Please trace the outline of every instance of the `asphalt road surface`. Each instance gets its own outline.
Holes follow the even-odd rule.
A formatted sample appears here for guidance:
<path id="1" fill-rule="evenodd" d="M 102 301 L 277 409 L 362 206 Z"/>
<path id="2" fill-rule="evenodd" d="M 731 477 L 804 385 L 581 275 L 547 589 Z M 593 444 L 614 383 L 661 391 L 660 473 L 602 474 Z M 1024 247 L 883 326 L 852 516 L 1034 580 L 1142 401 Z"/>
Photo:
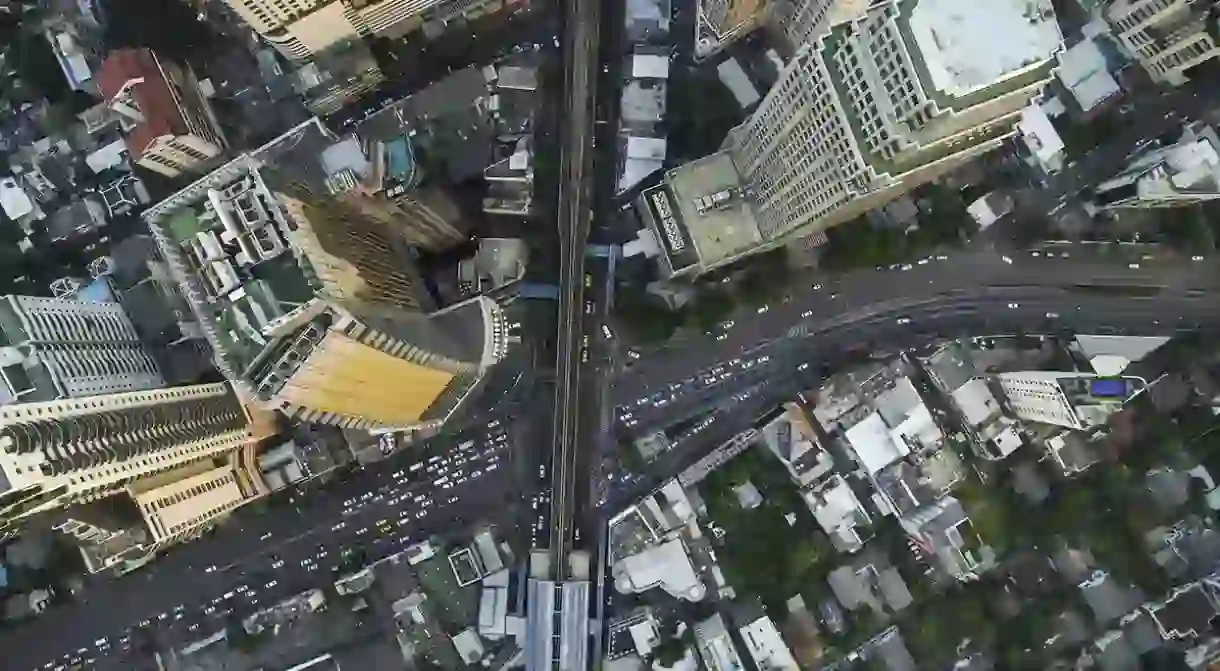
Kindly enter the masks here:
<path id="1" fill-rule="evenodd" d="M 557 224 L 560 236 L 560 287 L 555 391 L 551 473 L 552 482 L 550 550 L 553 564 L 561 579 L 567 568 L 567 553 L 573 540 L 573 508 L 580 480 L 588 475 L 577 471 L 582 459 L 578 431 L 580 386 L 585 244 L 590 227 L 589 170 L 591 137 L 594 119 L 591 102 L 596 88 L 593 72 L 597 43 L 598 0 L 566 0 L 564 40 L 565 121 L 562 134 Z"/>
<path id="2" fill-rule="evenodd" d="M 181 646 L 215 633 L 229 622 L 304 590 L 332 583 L 338 569 L 351 570 L 395 553 L 430 536 L 450 533 L 484 520 L 504 522 L 503 516 L 529 496 L 516 461 L 517 427 L 506 415 L 394 456 L 329 487 L 303 496 L 290 506 L 282 502 L 257 515 L 241 511 L 223 527 L 171 553 L 147 569 L 91 586 L 77 604 L 52 609 L 0 638 L 0 666 L 6 670 L 55 669 L 57 665 L 92 659 L 91 668 L 132 670 L 148 667 L 147 643 L 160 647 Z M 344 565 L 345 551 L 351 564 Z"/>
<path id="3" fill-rule="evenodd" d="M 607 516 L 651 491 L 714 448 L 753 425 L 763 415 L 802 390 L 817 384 L 826 370 L 834 370 L 853 358 L 933 344 L 946 338 L 1023 332 L 1035 334 L 1065 327 L 1084 333 L 1123 333 L 1139 335 L 1172 335 L 1178 328 L 1220 333 L 1220 297 L 1209 295 L 1134 299 L 1124 296 L 1089 296 L 1086 300 L 1070 292 L 1021 289 L 955 295 L 890 312 L 884 310 L 838 320 L 821 330 L 724 361 L 701 375 L 667 385 L 661 390 L 623 404 L 616 409 L 618 430 L 638 435 L 682 424 L 673 447 L 650 464 L 646 473 L 609 472 L 607 485 L 599 504 Z M 912 320 L 911 324 L 898 324 L 899 313 Z M 1046 313 L 1059 315 L 1049 321 Z"/>
<path id="4" fill-rule="evenodd" d="M 1078 290 L 1076 302 L 1057 312 L 1071 312 L 1110 291 L 1156 292 L 1165 297 L 1184 295 L 1193 290 L 1211 291 L 1220 286 L 1220 258 L 1190 261 L 1174 255 L 1161 258 L 1111 258 L 1081 244 L 1050 259 L 1045 254 L 1015 253 L 1008 256 L 985 250 L 956 253 L 910 265 L 908 270 L 884 268 L 859 271 L 812 286 L 793 287 L 787 300 L 775 301 L 762 312 L 750 311 L 732 317 L 711 333 L 688 337 L 652 349 L 636 348 L 640 355 L 614 382 L 614 399 L 621 405 L 658 392 L 743 355 L 792 338 L 817 333 L 828 322 L 884 313 L 892 321 L 923 302 L 954 292 L 990 287 L 1000 290 Z M 1175 315 L 1162 313 L 1166 321 Z"/>

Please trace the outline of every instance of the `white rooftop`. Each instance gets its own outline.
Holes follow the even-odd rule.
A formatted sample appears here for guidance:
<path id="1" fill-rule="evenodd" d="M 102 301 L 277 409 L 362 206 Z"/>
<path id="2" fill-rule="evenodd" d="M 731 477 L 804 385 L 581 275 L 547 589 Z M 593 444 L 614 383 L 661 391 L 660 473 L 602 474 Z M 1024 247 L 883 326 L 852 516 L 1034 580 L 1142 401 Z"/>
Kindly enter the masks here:
<path id="1" fill-rule="evenodd" d="M 883 468 L 911 452 L 906 445 L 901 443 L 896 444 L 891 437 L 891 431 L 878 412 L 874 412 L 845 432 L 845 436 L 862 464 L 871 476 Z"/>
<path id="2" fill-rule="evenodd" d="M 95 173 L 100 173 L 105 170 L 123 164 L 127 150 L 125 140 L 120 137 L 112 142 L 99 148 L 86 156 L 86 164 Z"/>
<path id="3" fill-rule="evenodd" d="M 663 55 L 653 54 L 637 54 L 632 55 L 632 78 L 639 78 L 667 79 L 669 70 L 669 58 Z"/>
<path id="4" fill-rule="evenodd" d="M 772 620 L 768 616 L 764 616 L 738 630 L 757 668 L 772 671 L 797 671 L 799 667 Z"/>
<path id="5" fill-rule="evenodd" d="M 0 180 L 0 206 L 10 220 L 17 220 L 31 213 L 34 208 L 33 203 L 21 185 L 13 177 L 6 177 Z"/>
<path id="6" fill-rule="evenodd" d="M 860 503 L 848 484 L 841 476 L 836 475 L 821 485 L 806 490 L 802 495 L 818 523 L 827 534 L 837 538 L 836 546 L 847 551 L 858 549 L 862 542 L 854 530 L 858 520 L 857 513 L 863 511 Z"/>
<path id="7" fill-rule="evenodd" d="M 987 384 L 984 378 L 974 378 L 964 384 L 951 394 L 959 410 L 970 425 L 974 427 L 980 426 L 993 414 L 1000 409 L 999 405 Z"/>
<path id="8" fill-rule="evenodd" d="M 1043 107 L 1035 104 L 1022 110 L 1018 126 L 1023 141 L 1032 154 L 1041 166 L 1049 171 L 1058 170 L 1062 163 L 1062 156 L 1065 146 L 1063 141 L 1055 129 Z"/>
<path id="9" fill-rule="evenodd" d="M 625 558 L 615 563 L 611 570 L 615 580 L 615 587 L 621 593 L 636 593 L 659 587 L 672 596 L 692 601 L 701 600 L 705 594 L 705 587 L 698 577 L 682 542 L 676 539 L 649 548 L 640 553 Z"/>
<path id="10" fill-rule="evenodd" d="M 936 88 L 949 95 L 961 96 L 1011 77 L 1054 56 L 1062 39 L 1050 0 L 989 0 L 985 2 L 964 2 L 960 0 L 918 0 L 910 18 L 910 28 Z"/>
<path id="11" fill-rule="evenodd" d="M 1080 42 L 1059 55 L 1059 65 L 1057 69 L 1057 75 L 1065 87 L 1070 91 L 1082 110 L 1087 112 L 1107 99 L 1120 93 L 1121 89 L 1118 83 L 1108 70 L 1105 58 L 1094 40 L 1088 39 Z"/>
<path id="12" fill-rule="evenodd" d="M 730 91 L 739 105 L 744 109 L 749 107 L 760 100 L 760 95 L 736 59 L 731 57 L 720 63 L 717 67 L 718 76 L 721 81 Z"/>

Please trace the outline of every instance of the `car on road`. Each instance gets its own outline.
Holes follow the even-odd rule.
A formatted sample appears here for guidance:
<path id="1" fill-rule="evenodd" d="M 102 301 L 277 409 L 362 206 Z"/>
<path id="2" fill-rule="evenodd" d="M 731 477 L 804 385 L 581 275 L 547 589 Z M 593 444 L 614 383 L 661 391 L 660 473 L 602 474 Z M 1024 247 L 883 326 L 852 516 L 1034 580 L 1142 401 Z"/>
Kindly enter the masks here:
<path id="1" fill-rule="evenodd" d="M 637 360 L 641 358 L 641 355 L 637 351 L 633 349 L 629 349 L 627 352 L 628 357 L 634 360 Z"/>
<path id="2" fill-rule="evenodd" d="M 1004 262 L 1009 264 L 1013 264 L 1013 260 L 1008 256 L 1003 256 L 1001 257 Z"/>
<path id="3" fill-rule="evenodd" d="M 1129 263 L 1127 268 L 1135 270 L 1140 269 L 1140 264 L 1136 263 Z"/>
<path id="4" fill-rule="evenodd" d="M 757 314 L 763 314 L 770 310 L 768 305 L 763 305 L 756 309 Z"/>
<path id="5" fill-rule="evenodd" d="M 1013 302 L 1007 303 L 1007 307 L 1011 309 L 1016 309 L 1020 307 L 1019 303 Z"/>
<path id="6" fill-rule="evenodd" d="M 908 317 L 900 317 L 895 321 L 899 325 L 906 325 L 911 323 L 911 319 Z"/>
<path id="7" fill-rule="evenodd" d="M 1196 256 L 1192 256 L 1191 260 L 1194 261 L 1202 261 L 1204 260 L 1204 256 L 1198 255 L 1194 255 Z"/>
<path id="8" fill-rule="evenodd" d="M 813 315 L 813 311 L 811 310 L 807 310 L 801 314 L 802 319 L 803 318 L 807 318 L 812 316 Z"/>
<path id="9" fill-rule="evenodd" d="M 731 321 L 727 321 L 722 324 L 722 329 L 727 330 L 731 329 L 735 325 L 735 321 L 729 320 Z"/>
<path id="10" fill-rule="evenodd" d="M 1045 316 L 1049 319 L 1054 319 L 1059 317 L 1059 314 L 1055 312 L 1047 312 Z"/>

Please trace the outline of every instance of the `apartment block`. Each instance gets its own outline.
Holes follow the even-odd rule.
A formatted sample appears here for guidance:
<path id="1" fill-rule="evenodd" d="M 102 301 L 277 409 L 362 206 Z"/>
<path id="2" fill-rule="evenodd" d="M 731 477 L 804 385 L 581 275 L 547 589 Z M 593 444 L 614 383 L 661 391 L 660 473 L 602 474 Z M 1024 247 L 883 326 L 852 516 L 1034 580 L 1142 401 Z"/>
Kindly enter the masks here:
<path id="1" fill-rule="evenodd" d="M 400 428 L 441 424 L 469 399 L 488 368 L 503 357 L 507 344 L 506 323 L 497 303 L 481 297 L 429 314 L 431 302 L 415 269 L 415 239 L 392 218 L 349 190 L 335 195 L 326 188 L 334 176 L 323 157 L 339 141 L 314 119 L 265 146 L 222 167 L 144 213 L 212 348 L 219 369 L 264 406 L 307 421 L 362 428 Z"/>
<path id="2" fill-rule="evenodd" d="M 670 276 L 693 276 L 757 252 L 772 249 L 855 218 L 1001 145 L 1013 133 L 1021 113 L 1049 81 L 1062 40 L 1050 0 L 1002 0 L 985 3 L 963 3 L 950 0 L 874 0 L 862 16 L 839 23 L 800 49 L 747 122 L 730 132 L 722 152 L 668 171 L 660 185 L 643 193 L 637 208 L 664 248 L 663 273 Z"/>
<path id="3" fill-rule="evenodd" d="M 445 22 L 461 15 L 472 15 L 482 8 L 496 9 L 521 4 L 519 0 L 231 0 L 225 0 L 227 4 L 263 38 L 287 57 L 297 60 L 304 60 L 337 44 L 378 35 L 400 36 L 423 27 L 429 21 Z"/>
<path id="4" fill-rule="evenodd" d="M 152 389 L 165 386 L 157 364 L 145 351 L 134 327 L 119 304 L 90 302 L 68 299 L 8 295 L 0 299 L 0 404 L 26 403 Z"/>
<path id="5" fill-rule="evenodd" d="M 228 384 L 208 384 L 157 390 L 122 393 L 0 407 L 0 470 L 5 488 L 0 493 L 0 529 L 11 527 L 35 515 L 95 502 L 122 493 L 136 482 L 196 462 L 224 455 L 246 444 L 249 439 L 248 422 L 239 401 Z"/>
<path id="6" fill-rule="evenodd" d="M 1216 26 L 1220 13 L 1214 4 L 1189 0 L 1114 0 L 1105 7 L 1104 12 L 1116 36 L 1155 80 L 1174 85 L 1180 85 L 1189 79 L 1191 69 L 1220 55 L 1217 39 Z"/>
<path id="7" fill-rule="evenodd" d="M 1179 207 L 1203 202 L 1220 198 L 1220 141 L 1213 126 L 1195 123 L 1188 126 L 1178 142 L 1162 147 L 1148 147 L 1136 155 L 1124 169 L 1114 177 L 1097 185 L 1094 190 L 1093 204 L 1102 209 Z"/>
<path id="8" fill-rule="evenodd" d="M 1117 377 L 1105 377 L 1087 373 L 1043 371 L 999 373 L 995 378 L 1005 395 L 1012 412 L 1021 420 L 1045 423 L 1077 430 L 1092 428 L 1103 423 L 1129 400 L 1147 388 L 1147 382 L 1140 378 L 1131 376 Z"/>
<path id="9" fill-rule="evenodd" d="M 188 66 L 162 60 L 150 49 L 115 49 L 107 57 L 96 78 L 99 93 L 111 110 L 118 115 L 132 162 L 145 168 L 172 178 L 201 166 L 222 153 L 226 143 L 216 118 L 193 72 Z"/>

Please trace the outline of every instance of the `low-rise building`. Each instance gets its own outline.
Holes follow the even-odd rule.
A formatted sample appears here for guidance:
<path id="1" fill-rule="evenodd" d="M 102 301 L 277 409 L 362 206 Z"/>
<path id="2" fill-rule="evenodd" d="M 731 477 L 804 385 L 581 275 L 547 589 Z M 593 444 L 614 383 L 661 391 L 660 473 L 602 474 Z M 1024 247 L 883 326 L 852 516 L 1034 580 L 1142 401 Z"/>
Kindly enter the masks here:
<path id="1" fill-rule="evenodd" d="M 967 581 L 977 579 L 980 574 L 996 566 L 996 553 L 975 531 L 965 510 L 959 501 L 951 496 L 946 496 L 933 503 L 903 515 L 900 520 L 903 529 L 926 551 L 935 556 L 941 569 L 960 580 Z"/>
<path id="2" fill-rule="evenodd" d="M 117 49 L 110 53 L 96 77 L 99 92 L 107 103 L 119 116 L 132 162 L 171 178 L 201 167 L 224 152 L 226 142 L 215 116 L 192 71 L 188 66 L 165 61 L 150 49 Z"/>
<path id="3" fill-rule="evenodd" d="M 1213 126 L 1195 123 L 1185 127 L 1182 137 L 1175 143 L 1164 147 L 1149 146 L 1135 156 L 1116 176 L 1097 185 L 1094 189 L 1093 205 L 1102 209 L 1178 207 L 1220 198 L 1220 141 Z"/>
<path id="4" fill-rule="evenodd" d="M 891 566 L 883 554 L 867 550 L 855 556 L 850 563 L 837 568 L 828 574 L 827 581 L 835 598 L 842 607 L 853 612 L 866 607 L 878 615 L 900 611 L 911 605 L 913 598 L 908 587 L 897 570 Z"/>
<path id="5" fill-rule="evenodd" d="M 739 671 L 744 668 L 735 645 L 721 615 L 716 614 L 700 622 L 695 625 L 695 635 L 700 655 L 709 671 Z"/>
<path id="6" fill-rule="evenodd" d="M 818 523 L 826 533 L 835 547 L 842 552 L 855 552 L 863 548 L 866 541 L 872 536 L 871 517 L 842 476 L 834 475 L 806 489 L 801 494 Z"/>
<path id="7" fill-rule="evenodd" d="M 770 617 L 765 615 L 739 628 L 739 633 L 745 644 L 746 650 L 757 668 L 772 671 L 796 671 L 800 668 Z"/>
<path id="8" fill-rule="evenodd" d="M 1123 407 L 1125 403 L 1146 388 L 1147 382 L 1137 377 L 1106 377 L 1093 374 L 1049 371 L 1023 371 L 996 374 L 994 378 L 1002 389 L 1014 414 L 1021 420 L 1051 424 L 1077 430 L 1082 430 L 1098 426 Z"/>

